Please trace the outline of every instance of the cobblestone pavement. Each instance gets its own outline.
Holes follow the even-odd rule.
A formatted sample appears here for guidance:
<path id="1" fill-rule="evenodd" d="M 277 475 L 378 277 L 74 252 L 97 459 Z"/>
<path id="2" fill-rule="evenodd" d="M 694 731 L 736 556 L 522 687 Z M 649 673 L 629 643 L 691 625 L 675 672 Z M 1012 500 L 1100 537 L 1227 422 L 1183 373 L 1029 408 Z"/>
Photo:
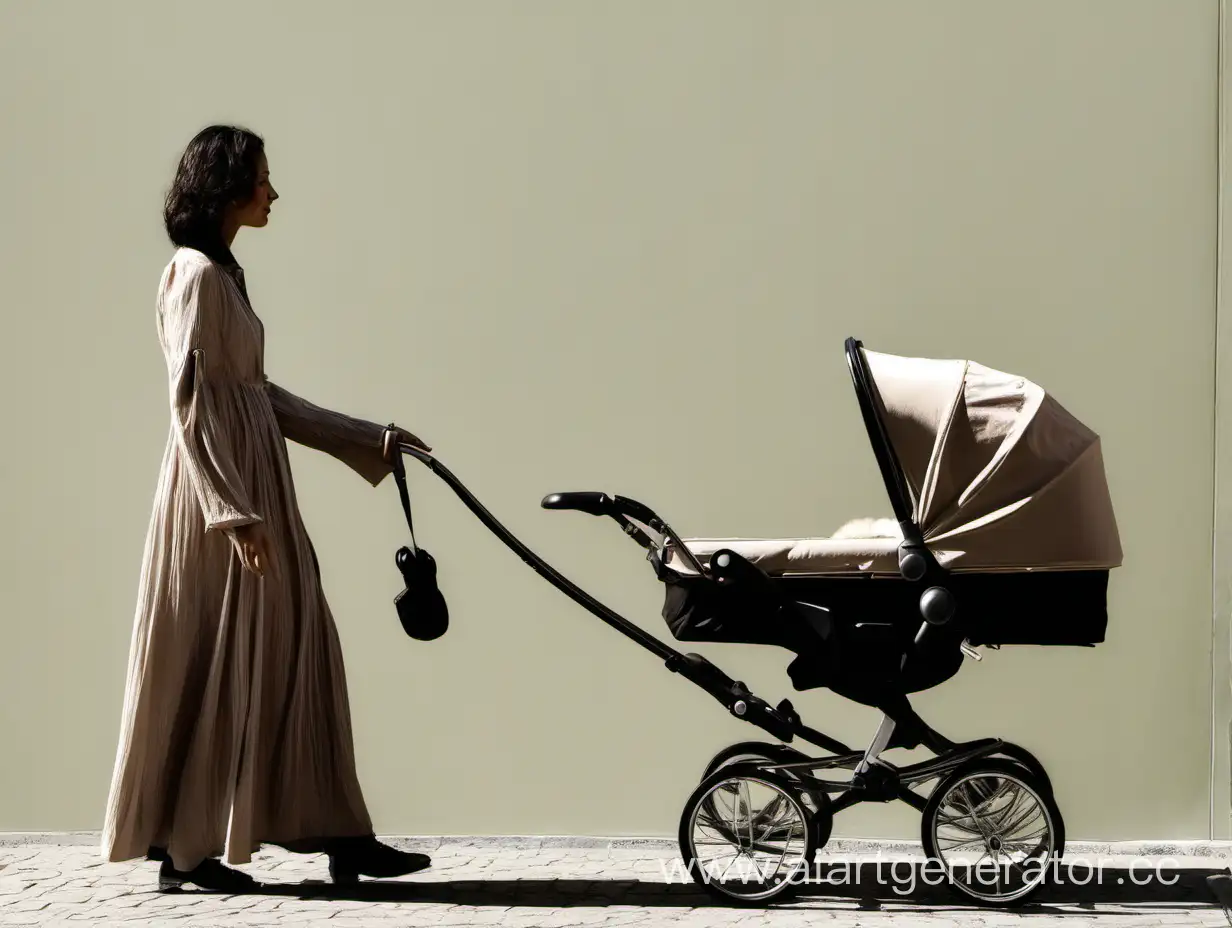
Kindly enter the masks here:
<path id="1" fill-rule="evenodd" d="M 327 923 L 335 927 L 367 925 L 444 926 L 482 925 L 545 928 L 648 925 L 778 928 L 802 926 L 988 926 L 1047 924 L 1150 926 L 1228 926 L 1230 922 L 1206 878 L 1229 873 L 1227 860 L 1187 858 L 1175 863 L 1117 858 L 1064 860 L 1056 878 L 1027 906 L 1010 912 L 968 906 L 902 856 L 863 854 L 825 861 L 828 884 L 808 886 L 794 902 L 763 908 L 740 908 L 710 898 L 701 888 L 682 878 L 684 868 L 669 846 L 518 847 L 461 842 L 394 841 L 404 847 L 429 851 L 434 859 L 432 869 L 397 881 L 369 881 L 347 889 L 328 884 L 324 858 L 264 849 L 245 869 L 268 886 L 258 894 L 230 896 L 191 890 L 162 895 L 155 891 L 157 864 L 138 861 L 121 864 L 103 863 L 92 846 L 0 846 L 0 926 L 95 923 L 236 926 Z"/>

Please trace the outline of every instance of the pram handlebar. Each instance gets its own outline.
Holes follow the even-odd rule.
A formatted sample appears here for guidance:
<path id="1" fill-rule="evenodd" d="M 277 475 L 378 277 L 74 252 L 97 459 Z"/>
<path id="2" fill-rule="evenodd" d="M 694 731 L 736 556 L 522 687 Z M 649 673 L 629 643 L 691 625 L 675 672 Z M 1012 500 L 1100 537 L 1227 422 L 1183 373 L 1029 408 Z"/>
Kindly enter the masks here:
<path id="1" fill-rule="evenodd" d="M 676 651 L 598 601 L 563 576 L 532 551 L 497 520 L 486 509 L 452 473 L 431 454 L 411 445 L 400 443 L 397 451 L 415 458 L 423 463 L 447 484 L 480 521 L 509 547 L 530 567 L 555 586 L 605 622 L 665 660 L 677 655 Z"/>

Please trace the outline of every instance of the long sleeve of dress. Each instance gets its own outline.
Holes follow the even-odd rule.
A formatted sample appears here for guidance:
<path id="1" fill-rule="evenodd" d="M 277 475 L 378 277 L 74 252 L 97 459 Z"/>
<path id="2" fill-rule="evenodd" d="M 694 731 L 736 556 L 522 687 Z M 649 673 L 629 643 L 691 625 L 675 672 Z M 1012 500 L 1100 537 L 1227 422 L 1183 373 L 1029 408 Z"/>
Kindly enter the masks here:
<path id="1" fill-rule="evenodd" d="M 353 469 L 372 485 L 377 486 L 392 470 L 382 455 L 382 442 L 385 426 L 320 407 L 301 398 L 267 378 L 266 387 L 283 436 L 303 446 L 329 454 Z"/>
<path id="2" fill-rule="evenodd" d="M 227 309 L 219 269 L 205 263 L 183 268 L 184 280 L 171 285 L 176 294 L 167 300 L 161 316 L 162 337 L 168 363 L 173 426 L 184 466 L 204 516 L 207 531 L 228 529 L 263 521 L 252 505 L 237 466 L 237 441 L 241 427 L 232 407 L 225 400 L 225 391 L 240 389 L 239 384 L 224 374 L 227 369 L 226 341 Z"/>

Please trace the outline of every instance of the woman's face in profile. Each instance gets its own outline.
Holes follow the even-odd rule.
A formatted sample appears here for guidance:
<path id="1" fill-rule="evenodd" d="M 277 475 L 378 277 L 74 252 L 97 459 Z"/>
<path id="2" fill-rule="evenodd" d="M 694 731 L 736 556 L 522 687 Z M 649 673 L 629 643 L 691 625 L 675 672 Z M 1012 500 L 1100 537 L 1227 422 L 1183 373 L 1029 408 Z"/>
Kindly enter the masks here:
<path id="1" fill-rule="evenodd" d="M 264 227 L 268 222 L 272 203 L 279 198 L 270 181 L 270 172 L 267 158 L 263 152 L 259 157 L 257 168 L 257 176 L 252 197 L 247 203 L 235 206 L 234 218 L 238 225 L 257 228 Z"/>

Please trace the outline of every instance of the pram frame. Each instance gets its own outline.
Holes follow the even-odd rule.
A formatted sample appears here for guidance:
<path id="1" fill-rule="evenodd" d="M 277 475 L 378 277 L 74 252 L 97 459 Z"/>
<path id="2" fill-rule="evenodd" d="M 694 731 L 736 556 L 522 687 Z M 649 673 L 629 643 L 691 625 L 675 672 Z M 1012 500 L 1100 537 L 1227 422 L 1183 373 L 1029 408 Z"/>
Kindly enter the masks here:
<path id="1" fill-rule="evenodd" d="M 782 744 L 768 744 L 765 761 L 742 761 L 741 768 L 788 776 L 803 793 L 824 794 L 825 835 L 834 814 L 861 803 L 901 801 L 924 813 L 930 798 L 912 788 L 934 780 L 940 781 L 972 762 L 997 757 L 1005 758 L 1031 775 L 1051 797 L 1052 785 L 1040 761 L 1022 746 L 995 737 L 960 743 L 950 741 L 920 719 L 903 698 L 893 712 L 883 710 L 876 732 L 862 752 L 805 724 L 787 698 L 774 707 L 699 654 L 679 651 L 622 616 L 567 579 L 503 526 L 434 455 L 408 443 L 395 443 L 392 430 L 385 435 L 395 477 L 405 492 L 404 456 L 414 457 L 444 481 L 490 531 L 549 583 L 604 622 L 664 661 L 666 667 L 709 693 L 734 716 L 767 732 Z M 911 515 L 910 492 L 879 412 L 879 398 L 859 341 L 848 338 L 845 351 L 865 424 L 903 539 L 899 553 L 900 574 L 926 589 L 943 589 L 947 573 L 932 555 Z M 611 518 L 646 551 L 657 572 L 663 570 L 663 555 L 669 542 L 701 577 L 712 572 L 696 558 L 672 528 L 646 505 L 625 497 L 598 492 L 551 493 L 540 502 L 544 509 L 568 509 Z M 898 768 L 881 756 L 894 747 L 913 748 L 923 744 L 935 757 Z M 917 652 L 930 630 L 948 622 L 953 610 L 932 610 L 921 600 L 922 623 L 913 643 Z M 815 775 L 818 770 L 851 769 L 851 780 L 831 780 Z M 830 754 L 813 756 L 790 746 L 798 738 Z M 792 752 L 791 760 L 775 759 L 778 752 Z M 979 658 L 969 648 L 958 644 L 967 656 Z M 1063 823 L 1058 822 L 1061 830 L 1059 853 L 1063 853 Z"/>
<path id="2" fill-rule="evenodd" d="M 403 457 L 414 457 L 443 480 L 480 521 L 537 573 L 580 606 L 663 661 L 665 666 L 712 696 L 734 716 L 769 733 L 781 743 L 737 742 L 715 754 L 686 806 L 681 822 L 681 848 L 689 860 L 684 827 L 697 816 L 699 797 L 719 781 L 738 779 L 778 783 L 800 802 L 807 795 L 812 802 L 810 831 L 815 854 L 825 848 L 836 813 L 864 802 L 902 801 L 922 814 L 925 851 L 938 855 L 931 826 L 951 791 L 989 773 L 1032 784 L 1050 825 L 1051 852 L 1059 859 L 1064 852 L 1064 826 L 1045 767 L 1025 748 L 997 737 L 954 743 L 926 724 L 909 705 L 906 693 L 887 693 L 886 699 L 872 703 L 883 713 L 869 745 L 861 752 L 805 724 L 787 698 L 774 707 L 700 654 L 680 652 L 599 601 L 558 572 L 497 520 L 435 456 L 413 445 L 400 444 L 392 427 L 386 434 L 386 451 L 405 504 L 408 500 Z M 930 552 L 913 517 L 908 483 L 883 421 L 881 399 L 859 340 L 847 339 L 845 349 L 860 409 L 903 539 L 898 548 L 899 575 L 919 589 L 920 628 L 903 655 L 900 670 L 915 656 L 925 661 L 924 644 L 931 630 L 948 625 L 955 613 L 954 599 L 945 585 L 949 573 Z M 541 508 L 574 510 L 613 519 L 643 550 L 661 580 L 676 572 L 664 565 L 669 545 L 700 578 L 732 583 L 735 567 L 759 584 L 770 575 L 731 552 L 731 562 L 717 553 L 706 566 L 655 511 L 633 499 L 597 492 L 548 494 Z M 935 756 L 900 768 L 881 757 L 887 750 L 923 746 Z M 801 618 L 800 605 L 764 584 L 773 606 Z M 968 657 L 982 659 L 967 643 L 951 636 L 940 647 L 955 647 Z M 816 758 L 791 745 L 798 739 L 829 753 Z M 850 780 L 824 779 L 821 770 L 850 769 Z M 914 789 L 935 779 L 939 784 L 926 796 Z M 979 902 L 994 902 L 976 891 L 964 891 Z M 999 901 L 1013 904 L 1021 895 Z M 779 894 L 781 887 L 758 898 Z"/>

